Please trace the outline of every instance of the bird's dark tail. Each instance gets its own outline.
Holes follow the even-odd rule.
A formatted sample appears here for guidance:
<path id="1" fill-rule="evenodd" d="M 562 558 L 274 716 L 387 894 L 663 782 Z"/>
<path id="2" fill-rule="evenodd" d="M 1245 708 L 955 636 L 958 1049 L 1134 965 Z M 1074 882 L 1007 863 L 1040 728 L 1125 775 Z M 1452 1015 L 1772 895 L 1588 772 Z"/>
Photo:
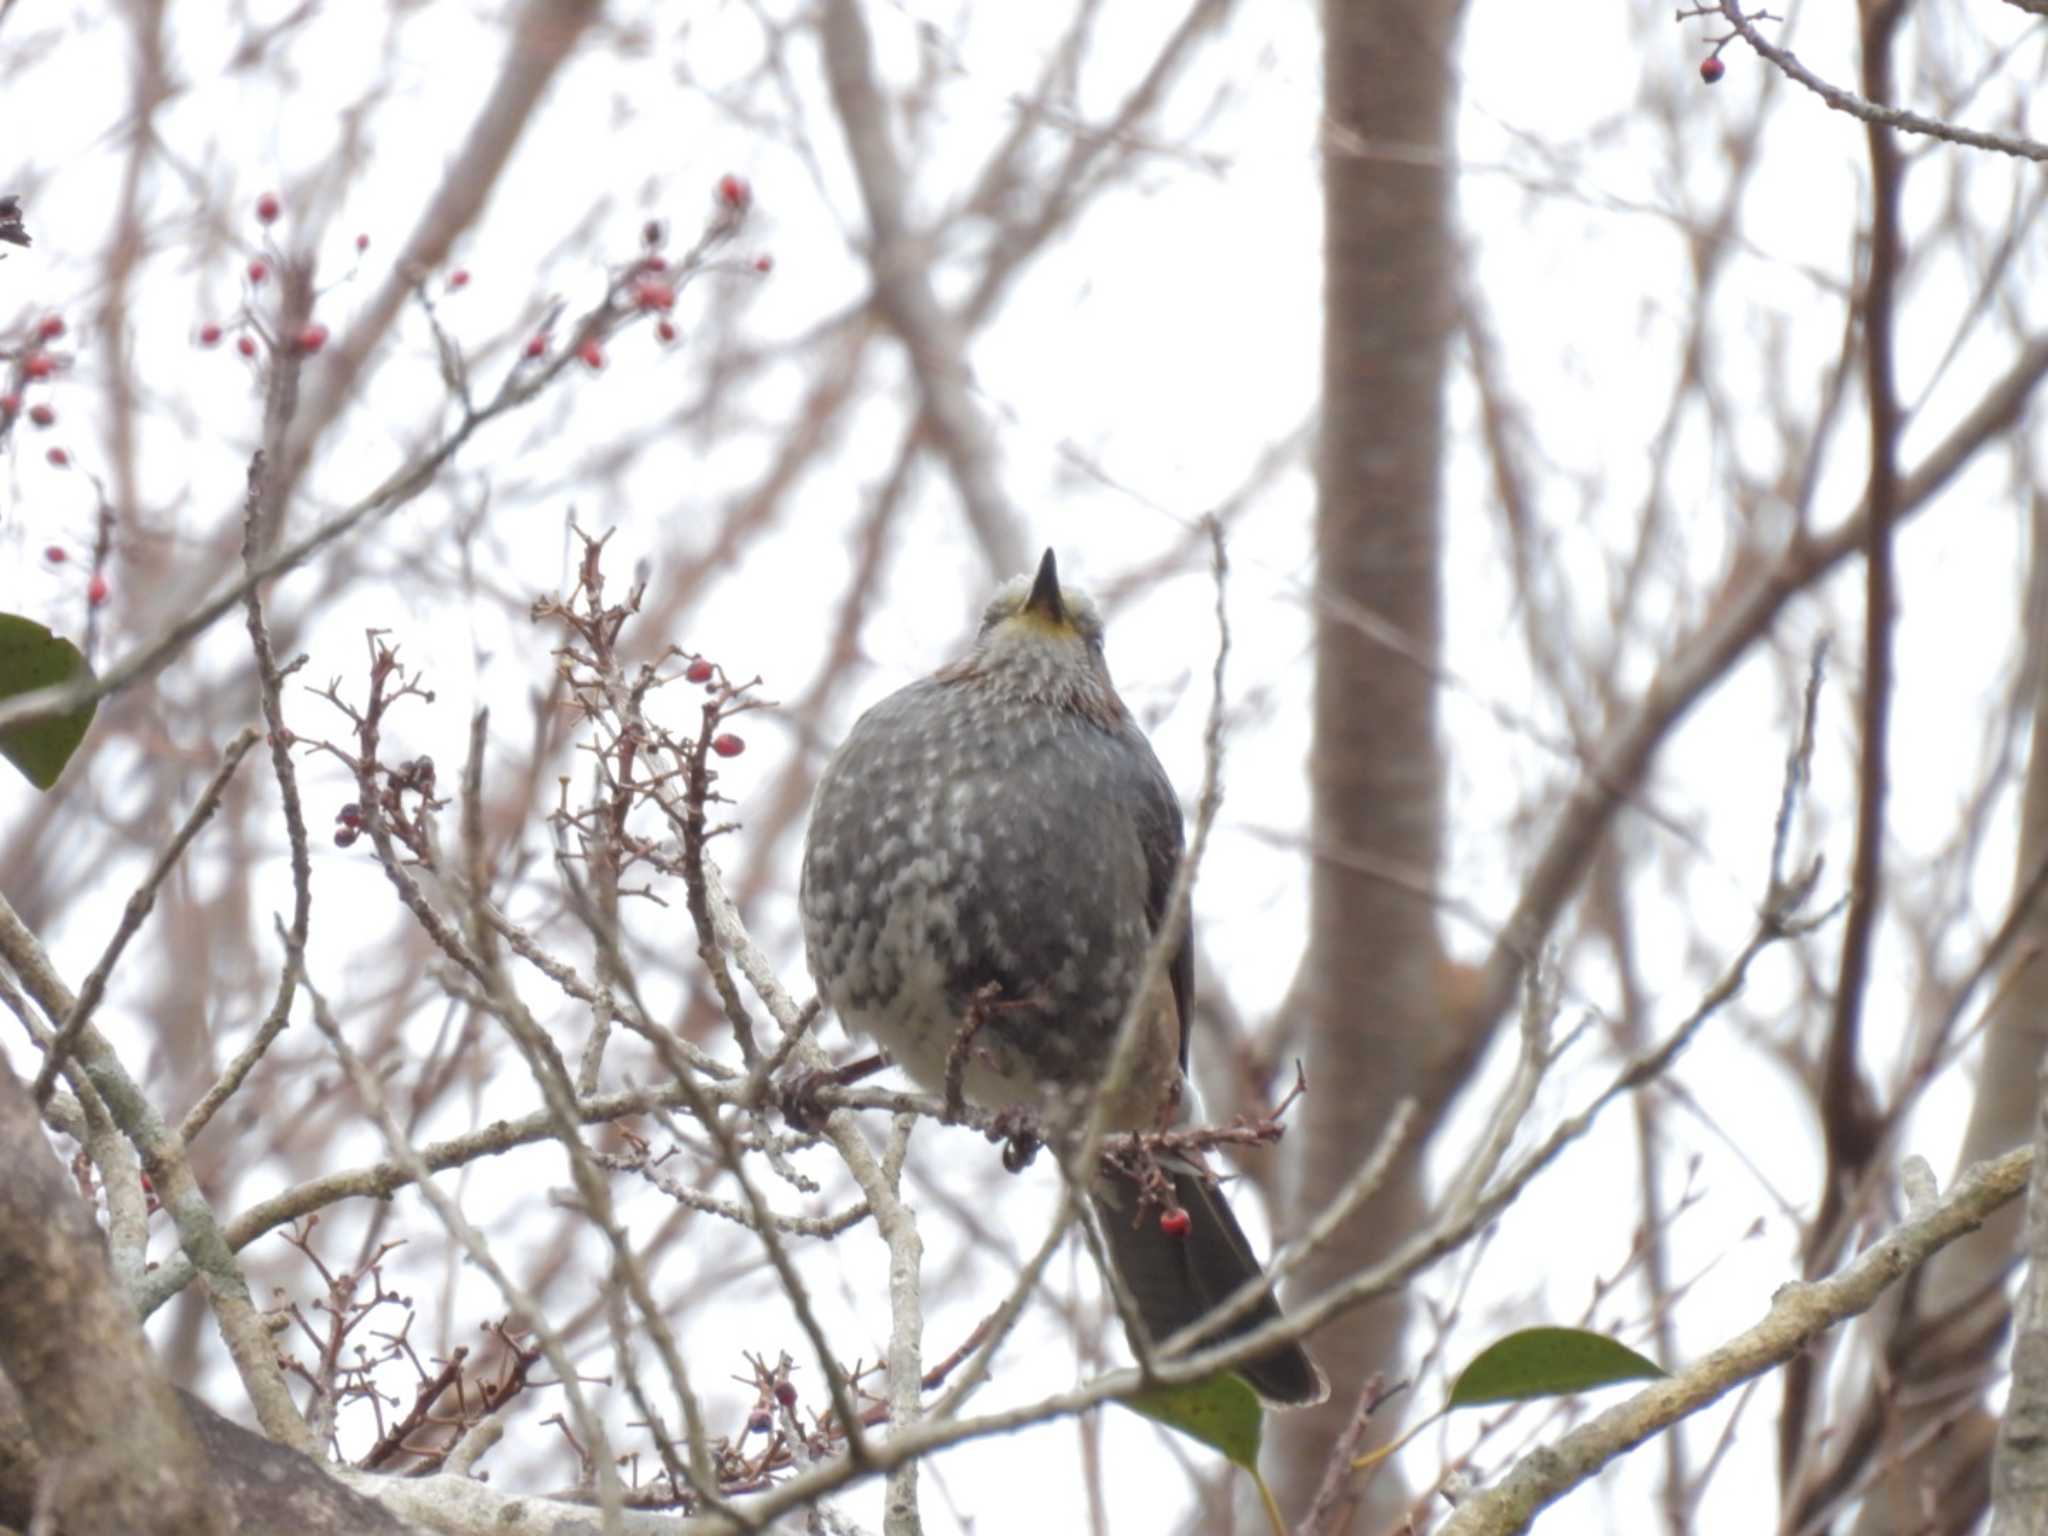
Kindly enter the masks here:
<path id="1" fill-rule="evenodd" d="M 1197 1320 L 1263 1270 L 1220 1190 L 1198 1171 L 1166 1166 L 1176 1204 L 1188 1214 L 1185 1230 L 1180 1230 L 1157 1202 L 1141 1203 L 1135 1179 L 1118 1169 L 1105 1169 L 1096 1182 L 1094 1201 L 1112 1264 L 1134 1300 L 1139 1318 L 1155 1343 Z M 1289 1343 L 1236 1367 L 1264 1399 L 1277 1404 L 1305 1407 L 1327 1395 L 1327 1382 L 1299 1343 Z M 1236 1337 L 1281 1315 L 1270 1291 L 1243 1314 L 1204 1343 Z"/>

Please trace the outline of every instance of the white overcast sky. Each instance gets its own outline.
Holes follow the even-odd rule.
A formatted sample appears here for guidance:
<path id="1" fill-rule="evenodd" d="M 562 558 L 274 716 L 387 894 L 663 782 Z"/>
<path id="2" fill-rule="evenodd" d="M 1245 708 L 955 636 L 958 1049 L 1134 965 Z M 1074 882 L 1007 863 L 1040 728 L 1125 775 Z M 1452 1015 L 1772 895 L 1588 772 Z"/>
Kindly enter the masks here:
<path id="1" fill-rule="evenodd" d="M 1165 547 L 1314 409 L 1320 296 L 1315 12 L 1290 0 L 1244 6 L 1179 95 L 1203 162 L 1165 156 L 1035 267 L 972 358 L 1011 496 L 1075 581 L 1114 577 Z M 618 341 L 603 372 L 484 438 L 451 481 L 384 530 L 394 564 L 430 547 L 489 464 L 498 580 L 538 592 L 563 579 L 566 508 L 637 556 L 698 546 L 723 498 L 758 470 L 768 433 L 810 381 L 793 365 L 753 387 L 718 440 L 664 441 L 641 457 L 620 500 L 580 492 L 579 467 L 660 415 L 688 375 L 690 333 L 714 304 L 763 337 L 798 335 L 861 294 L 857 204 L 809 52 L 791 55 L 824 173 L 714 107 L 701 90 L 752 70 L 759 31 L 744 4 L 622 12 L 631 45 L 598 48 L 567 70 L 458 261 L 472 281 L 440 307 L 457 338 L 495 338 L 551 292 L 587 304 L 605 278 L 564 235 L 593 216 L 604 252 L 627 252 L 643 218 L 662 216 L 686 239 L 722 172 L 748 176 L 758 204 L 735 255 L 773 254 L 774 274 L 711 276 L 683 297 L 680 347 L 663 352 L 642 329 Z M 1696 299 L 1675 219 L 1713 206 L 1726 176 L 1721 139 L 1758 101 L 1758 65 L 1736 50 L 1719 88 L 1698 87 L 1699 26 L 1636 27 L 1621 6 L 1559 8 L 1474 0 L 1462 49 L 1461 213 L 1514 385 L 1541 404 L 1542 451 L 1556 473 L 1558 579 L 1597 591 L 1614 522 L 1633 515 L 1673 359 Z M 344 279 L 360 231 L 374 272 L 418 217 L 500 60 L 498 6 L 426 6 L 392 58 L 369 5 L 340 4 L 294 35 L 281 71 L 229 72 L 230 34 L 201 7 L 170 8 L 179 101 L 160 119 L 169 155 L 235 207 L 313 186 L 336 145 L 337 112 L 388 71 L 364 174 L 321 235 L 322 317 L 339 333 L 369 284 Z M 1305 804 L 1310 478 L 1298 462 L 1273 483 L 1233 544 L 1233 738 L 1224 817 L 1197 910 L 1234 933 L 1218 960 L 1248 1013 L 1279 1002 L 1306 914 L 1297 832 Z M 1950 493 L 1985 510 L 1933 516 L 1900 543 L 1911 639 L 1904 649 L 1894 834 L 1905 848 L 1938 844 L 1955 809 L 1943 743 L 1976 743 L 1989 682 L 2007 662 L 2022 546 L 2003 486 L 1981 474 Z M 29 215 L 37 245 L 0 265 L 0 314 L 85 313 L 120 172 L 128 58 L 121 26 L 85 4 L 10 12 L 0 46 L 36 54 L 8 93 L 13 161 L 48 172 Z M 1453 849 L 1446 884 L 1482 920 L 1499 917 L 1513 886 L 1502 821 L 1533 784 L 1563 784 L 1566 765 L 1498 718 L 1531 696 L 1501 629 L 1510 592 L 1484 472 L 1463 448 L 1448 477 Z M 1739 946 L 1757 898 L 1781 751 L 1776 685 L 1754 667 L 1710 700 L 1675 742 L 1662 805 L 1684 825 L 1686 923 L 1644 927 L 1646 972 L 1670 980 L 1667 1025 L 1697 992 L 1696 934 Z M 1795 356 L 1825 358 L 1839 341 L 1825 275 L 1841 271 L 1860 215 L 1860 129 L 1803 98 L 1781 109 L 1743 220 L 1752 249 L 1717 297 L 1728 364 L 1782 323 Z M 161 399 L 143 448 L 154 499 L 225 510 L 237 504 L 260 413 L 251 373 L 229 349 L 195 350 L 191 334 L 242 302 L 239 260 L 149 268 L 128 346 Z M 806 488 L 800 516 L 752 547 L 678 642 L 765 677 L 770 696 L 811 675 L 822 612 L 848 569 L 840 538 L 894 441 L 882 430 L 849 444 L 839 476 Z M 1586 1210 L 1628 1209 L 1634 1157 L 1620 1116 L 1568 1158 L 1557 1183 L 1504 1221 L 1470 1285 L 1462 1258 L 1424 1284 L 1440 1304 L 1462 1295 L 1472 1349 L 1508 1322 L 1574 1318 L 1625 1256 L 1625 1222 L 1584 1243 L 1558 1240 Z M 0 487 L 7 606 L 73 625 L 79 577 L 38 560 L 44 544 L 90 539 L 97 394 L 113 340 L 78 329 L 56 437 L 14 433 Z M 1676 1229 L 1685 1344 L 1701 1349 L 1757 1316 L 1789 1272 L 1795 1229 L 1712 1130 L 1690 1124 L 1707 1159 L 1700 1202 Z M 447 697 L 493 703 L 512 743 L 547 645 L 532 632 L 400 590 L 320 617 L 306 637 L 314 680 L 357 670 L 364 627 L 389 627 Z M 866 633 L 869 702 L 949 655 L 987 591 L 945 485 L 928 475 L 888 606 Z M 1111 619 L 1111 663 L 1184 793 L 1194 791 L 1212 635 L 1207 584 L 1191 576 Z M 917 204 L 935 207 L 960 185 L 1030 83 L 1060 8 L 981 2 L 957 42 L 940 144 L 918 161 Z M 929 1529 L 999 1533 L 1081 1528 L 1069 1425 L 945 1455 L 926 1494 Z M 1795 1095 L 1730 1033 L 1708 1033 L 1681 1068 L 1694 1099 L 1795 1204 L 1809 1200 L 1817 1160 Z M 424 328 L 408 319 L 362 410 L 312 478 L 313 506 L 356 497 L 419 439 L 439 388 Z M 1164 1530 L 1177 1473 L 1152 1430 L 1114 1413 L 1106 1424 L 1114 1530 Z M 857 1235 L 820 1259 L 827 1327 L 851 1346 L 886 1335 L 880 1245 Z M 1679 511 L 1703 570 L 1670 573 L 1676 591 L 1719 564 L 1717 477 L 1752 425 L 1735 422 L 1730 442 L 1695 434 L 1678 450 L 1698 502 Z M 1830 696 L 1813 838 L 1847 869 L 1853 725 L 1842 689 Z M 1158 7 L 1112 7 L 1087 77 L 1103 108 L 1158 39 Z M 1071 1379 L 1072 1350 L 1056 1320 L 1040 1318 L 991 1394 L 991 1406 Z M 500 1230 L 558 1167 L 506 1158 L 471 1175 L 471 1214 Z M 1559 1530 L 1629 1525 L 1646 1507 L 1651 1457 L 1551 1517 Z M 1701 1524 L 1753 1521 L 1771 1474 L 1760 1414 Z M 911 0 L 868 7 L 885 76 L 913 78 L 919 22 L 953 13 Z M 1925 378 L 1965 291 L 1960 273 L 1904 336 L 1908 381 Z M 726 781 L 740 805 L 795 737 L 761 716 Z M 1666 78 L 1686 92 L 1699 135 L 1673 160 L 1642 108 Z M 74 978 L 96 954 L 118 886 L 49 936 Z M 322 900 L 387 907 L 368 861 L 321 858 Z M 940 1352 L 986 1305 L 984 1294 L 935 1296 L 927 1355 Z M 1943 1091 L 1915 1145 L 1946 1174 L 1962 1090 Z M 1845 79 L 1845 39 L 1813 16 L 1792 35 L 1804 59 Z M 419 720 L 412 748 L 458 762 L 467 707 Z M 788 901 L 747 915 L 799 977 Z M 1902 1026 L 1895 963 L 1872 991 L 1877 1049 Z M 1418 1478 L 1470 1443 L 1457 1420 L 1407 1455 Z M 1851 454 L 1818 500 L 1826 524 L 1858 493 Z M 1546 1092 L 1545 1114 L 1573 1108 L 1597 1076 L 1577 1075 Z M 1949 423 L 1938 390 L 1908 443 L 1909 456 Z M 735 1328 L 724 1315 L 685 1335 L 709 1359 Z M 1994 337 L 1949 365 L 1964 381 L 1993 367 Z M 1764 1018 L 1785 979 L 1767 963 L 1748 1002 Z M 36 816 L 34 795 L 0 783 L 0 818 Z M 171 219 L 185 187 L 159 170 L 148 196 Z M 1832 622 L 1811 602 L 1786 621 L 1797 638 Z M 1008 1219 L 1025 1232 L 1044 1191 L 1022 1190 Z M 1457 386 L 1450 421 L 1468 445 L 1473 401 Z M 1557 146 L 1551 191 L 1531 192 L 1544 144 Z M 901 373 L 872 406 L 879 423 L 902 407 Z M 1200 107 L 1227 80 L 1232 104 L 1196 130 Z M 942 1178 L 941 1136 L 924 1134 L 921 1169 Z M 145 1025 L 113 999 L 107 1021 L 136 1039 Z M 488 1293 L 465 1275 L 464 1315 L 488 1313 Z M 2016 79 L 2041 65 L 2038 43 L 2005 60 Z M 42 450 L 61 437 L 78 467 L 51 469 Z M 1487 935 L 1450 924 L 1453 945 L 1474 953 Z M 344 960 L 329 954 L 327 979 L 347 1001 Z M 275 601 L 304 601 L 317 586 L 299 577 Z M 772 1300 L 749 1342 L 774 1336 Z M 1632 1296 L 1599 1320 L 1638 1318 Z M 872 1524 L 873 1490 L 847 1507 Z"/>

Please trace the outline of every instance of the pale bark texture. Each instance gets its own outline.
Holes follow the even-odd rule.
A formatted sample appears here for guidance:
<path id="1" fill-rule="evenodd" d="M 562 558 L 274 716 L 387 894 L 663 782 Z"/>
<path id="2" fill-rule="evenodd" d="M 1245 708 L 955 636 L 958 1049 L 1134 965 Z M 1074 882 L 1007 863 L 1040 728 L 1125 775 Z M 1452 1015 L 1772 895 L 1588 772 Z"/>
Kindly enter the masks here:
<path id="1" fill-rule="evenodd" d="M 197 1439 L 143 1336 L 132 1309 L 114 1289 L 96 1224 L 50 1151 L 24 1083 L 0 1064 L 0 1274 L 0 1371 L 19 1395 L 34 1454 L 18 1441 L 5 1462 L 32 1468 L 28 1508 L 44 1518 L 54 1517 L 69 1536 L 211 1536 L 229 1529 L 205 1472 Z"/>
<path id="2" fill-rule="evenodd" d="M 1992 1462 L 1991 1493 L 1993 1504 L 1992 1536 L 2040 1536 L 2048 1531 L 2048 1092 L 2043 1092 L 2036 1118 L 2033 1167 L 2028 1187 L 2025 1218 L 2028 1273 L 2013 1314 L 2014 1334 L 2010 1391 Z"/>
<path id="3" fill-rule="evenodd" d="M 1435 1098 L 1426 1079 L 1444 1027 L 1436 986 L 1439 948 L 1434 908 L 1419 892 L 1435 880 L 1443 832 L 1435 677 L 1411 658 L 1437 654 L 1442 630 L 1439 494 L 1445 361 L 1456 259 L 1449 150 L 1455 89 L 1451 55 L 1461 6 L 1442 0 L 1394 10 L 1333 0 L 1325 8 L 1325 319 L 1318 501 L 1310 937 L 1303 992 L 1311 1019 L 1297 1212 L 1318 1211 L 1357 1169 L 1377 1128 L 1402 1097 Z M 1356 1384 L 1399 1365 L 1403 1308 L 1383 1304 L 1319 1335 L 1314 1347 L 1336 1387 L 1326 1404 L 1276 1424 L 1278 1485 L 1296 1510 L 1305 1505 L 1352 1410 Z M 1423 1196 L 1419 1157 L 1410 1155 L 1390 1186 L 1301 1272 L 1299 1287 L 1313 1293 L 1355 1271 L 1417 1225 Z M 1394 627 L 1406 644 L 1398 655 L 1357 623 L 1361 610 Z"/>

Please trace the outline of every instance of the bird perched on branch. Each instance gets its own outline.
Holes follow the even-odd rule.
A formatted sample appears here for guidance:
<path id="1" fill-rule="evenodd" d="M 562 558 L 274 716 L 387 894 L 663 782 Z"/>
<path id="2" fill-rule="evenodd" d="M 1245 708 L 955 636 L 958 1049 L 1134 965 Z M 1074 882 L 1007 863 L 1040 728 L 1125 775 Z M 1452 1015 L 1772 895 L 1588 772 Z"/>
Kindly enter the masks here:
<path id="1" fill-rule="evenodd" d="M 870 708 L 824 769 L 812 808 L 802 874 L 801 909 L 809 966 L 820 991 L 850 1029 L 871 1036 L 923 1087 L 944 1092 L 950 1063 L 964 1097 L 988 1111 L 1039 1113 L 1098 1091 L 1167 911 L 1184 839 L 1180 806 L 1162 767 L 1109 680 L 1100 615 L 1087 595 L 1061 585 L 1050 549 L 1035 574 L 1006 583 L 988 604 L 969 654 Z M 1143 1171 L 1105 1163 L 1090 1191 L 1110 1259 L 1154 1342 L 1193 1322 L 1262 1270 L 1218 1186 L 1194 1158 L 1174 1153 Z M 1163 1130 L 1184 1104 L 1192 1001 L 1192 952 L 1183 923 L 1136 1014 L 1133 1067 L 1107 1111 L 1111 1130 Z M 1299 1344 L 1282 1345 L 1239 1368 L 1268 1401 L 1303 1405 L 1324 1396 L 1325 1381 Z M 1218 1336 L 1238 1335 L 1280 1315 L 1270 1291 Z"/>

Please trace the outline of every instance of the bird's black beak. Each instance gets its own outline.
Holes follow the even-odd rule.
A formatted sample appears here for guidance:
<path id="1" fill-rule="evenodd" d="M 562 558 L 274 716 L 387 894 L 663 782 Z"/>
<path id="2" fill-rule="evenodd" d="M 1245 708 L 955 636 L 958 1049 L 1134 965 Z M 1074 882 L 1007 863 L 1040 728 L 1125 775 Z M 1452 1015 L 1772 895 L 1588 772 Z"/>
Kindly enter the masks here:
<path id="1" fill-rule="evenodd" d="M 1048 620 L 1063 623 L 1067 618 L 1059 584 L 1054 551 L 1049 547 L 1044 554 L 1032 587 L 1024 605 L 1024 611 L 1036 614 Z"/>

